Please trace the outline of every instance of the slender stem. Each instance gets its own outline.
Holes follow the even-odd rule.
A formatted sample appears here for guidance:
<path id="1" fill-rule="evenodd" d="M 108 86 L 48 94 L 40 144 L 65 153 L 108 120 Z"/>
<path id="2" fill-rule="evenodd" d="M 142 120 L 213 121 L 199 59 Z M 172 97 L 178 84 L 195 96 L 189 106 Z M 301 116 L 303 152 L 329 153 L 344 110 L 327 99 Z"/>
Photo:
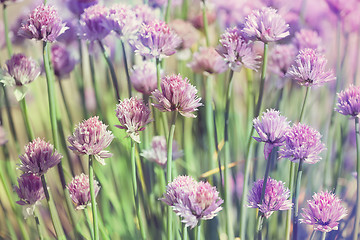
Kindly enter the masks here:
<path id="1" fill-rule="evenodd" d="M 25 97 L 20 100 L 20 105 L 22 112 L 23 117 L 26 129 L 29 140 L 30 141 L 31 141 L 35 138 L 33 130 L 30 123 L 29 117 L 28 110 L 26 102 Z"/>
<path id="2" fill-rule="evenodd" d="M 358 231 L 360 219 L 360 144 L 359 133 L 360 135 L 359 128 L 359 117 L 356 117 L 355 120 L 356 139 L 357 165 L 356 170 L 357 168 L 357 194 L 356 207 L 355 222 L 353 234 L 353 240 L 356 240 L 358 236 Z"/>
<path id="3" fill-rule="evenodd" d="M 102 118 L 101 103 L 101 99 L 99 91 L 96 77 L 95 68 L 94 60 L 93 56 L 89 55 L 89 61 L 91 77 L 92 82 L 95 94 L 96 104 L 97 112 Z"/>
<path id="4" fill-rule="evenodd" d="M 261 107 L 263 97 L 264 87 L 266 75 L 268 58 L 268 43 L 264 43 L 263 63 L 262 68 L 260 83 L 260 87 L 258 99 L 256 107 L 254 116 L 256 117 L 259 115 Z"/>
<path id="5" fill-rule="evenodd" d="M 125 47 L 124 42 L 125 41 L 121 40 L 122 49 L 124 65 L 125 69 L 126 76 L 127 78 L 128 90 L 129 98 L 133 97 L 132 96 L 132 86 L 130 78 L 129 69 L 127 59 L 126 51 Z"/>
<path id="6" fill-rule="evenodd" d="M 116 100 L 117 102 L 120 98 L 120 94 L 119 90 L 118 81 L 117 79 L 115 70 L 110 58 L 106 51 L 104 46 L 102 42 L 99 40 L 98 42 L 104 57 L 106 61 L 109 68 L 112 79 L 113 84 L 115 91 L 117 100 L 116 98 Z"/>
<path id="7" fill-rule="evenodd" d="M 166 11 L 165 16 L 165 22 L 168 23 L 169 23 L 170 17 L 170 11 L 172 3 L 172 0 L 168 0 L 167 3 Z"/>
<path id="8" fill-rule="evenodd" d="M 305 107 L 308 96 L 309 90 L 310 92 L 310 87 L 306 87 L 306 91 L 302 107 L 299 119 L 299 122 L 303 121 L 302 120 Z"/>
<path id="9" fill-rule="evenodd" d="M 1 5 L 3 5 L 3 14 L 4 30 L 6 43 L 8 55 L 10 59 L 11 55 L 12 57 L 13 52 L 12 45 L 9 34 L 9 29 L 7 13 L 7 4 L 5 3 Z"/>
<path id="10" fill-rule="evenodd" d="M 197 231 L 196 240 L 201 240 L 201 220 L 199 220 L 199 222 L 197 226 Z"/>
<path id="11" fill-rule="evenodd" d="M 40 222 L 38 217 L 34 212 L 34 217 L 36 224 L 37 231 L 39 236 L 39 239 L 42 240 L 43 238 L 40 228 Z"/>
<path id="12" fill-rule="evenodd" d="M 83 116 L 86 118 L 88 118 L 88 113 L 87 113 L 85 96 L 84 85 L 84 66 L 83 49 L 82 40 L 80 39 L 78 39 L 78 43 L 80 60 L 80 76 L 81 77 L 77 76 L 76 81 L 78 89 L 79 93 L 80 91 L 81 103 L 83 112 Z"/>
<path id="13" fill-rule="evenodd" d="M 202 9 L 203 21 L 205 36 L 206 42 L 206 46 L 209 47 L 210 45 L 209 37 L 208 26 L 207 16 L 206 9 L 206 0 L 202 0 Z"/>
<path id="14" fill-rule="evenodd" d="M 267 163 L 265 172 L 263 181 L 263 185 L 261 194 L 261 198 L 260 202 L 261 204 L 264 198 L 267 182 L 270 170 L 271 165 L 272 157 L 271 157 L 267 159 Z M 274 154 L 273 153 L 274 151 L 275 153 L 274 148 L 273 148 L 270 154 L 270 156 Z"/>
<path id="15" fill-rule="evenodd" d="M 213 118 L 214 134 L 214 140 L 216 152 L 218 164 L 219 171 L 219 175 L 222 182 L 223 177 L 221 165 L 221 161 L 219 153 L 219 146 L 217 133 L 216 120 L 216 113 L 215 104 L 213 100 L 212 103 Z M 223 188 L 221 183 L 220 186 L 220 190 L 222 195 L 223 195 Z"/>
<path id="16" fill-rule="evenodd" d="M 290 162 L 289 179 L 289 183 L 288 187 L 290 192 L 290 196 L 289 199 L 291 202 L 293 193 L 293 188 L 295 169 L 295 165 L 291 160 Z M 286 217 L 286 228 L 285 232 L 286 240 L 290 240 L 291 224 L 291 218 L 292 212 L 290 208 L 287 212 Z"/>
<path id="17" fill-rule="evenodd" d="M 301 184 L 302 171 L 303 159 L 300 159 L 299 162 L 298 170 L 295 183 L 295 195 L 293 201 L 294 205 L 293 222 L 293 239 L 296 240 L 297 240 L 298 226 L 298 220 L 299 196 Z"/>
<path id="18" fill-rule="evenodd" d="M 187 20 L 188 14 L 189 0 L 183 0 L 182 9 L 182 18 L 183 20 Z"/>
<path id="19" fill-rule="evenodd" d="M 315 236 L 316 232 L 317 231 L 313 230 L 311 235 L 309 239 L 309 240 L 313 240 Z"/>
<path id="20" fill-rule="evenodd" d="M 94 239 L 94 231 L 91 221 L 88 211 L 88 209 L 84 209 L 84 212 L 86 220 L 87 221 L 91 236 L 91 239 Z"/>
<path id="21" fill-rule="evenodd" d="M 97 240 L 99 240 L 99 231 L 98 224 L 97 209 L 95 196 L 94 181 L 94 177 L 93 160 L 93 156 L 91 155 L 89 155 L 89 181 L 91 200 L 91 205 L 92 209 L 93 221 L 94 239 Z"/>
<path id="22" fill-rule="evenodd" d="M 325 240 L 326 238 L 326 232 L 322 232 L 322 235 L 321 240 Z"/>
<path id="23" fill-rule="evenodd" d="M 188 233 L 186 225 L 184 223 L 182 224 L 183 226 L 182 236 L 183 238 L 181 239 L 185 240 L 188 240 Z"/>
<path id="24" fill-rule="evenodd" d="M 157 85 L 158 89 L 161 93 L 162 90 L 161 89 L 161 63 L 159 58 L 156 58 L 156 67 L 157 81 Z"/>
<path id="25" fill-rule="evenodd" d="M 213 157 L 215 145 L 214 140 L 214 126 L 213 115 L 212 102 L 213 82 L 215 80 L 212 75 L 209 75 L 205 81 L 206 81 L 205 85 L 206 85 L 205 101 L 206 119 L 206 123 L 208 146 L 209 169 L 214 169 L 215 166 Z"/>
<path id="26" fill-rule="evenodd" d="M 66 100 L 65 93 L 63 88 L 63 84 L 62 82 L 63 80 L 59 78 L 58 81 L 61 94 L 62 98 L 65 108 L 67 115 L 70 125 L 71 127 L 73 123 L 73 120 L 69 106 Z"/>
<path id="27" fill-rule="evenodd" d="M 260 240 L 262 239 L 262 232 L 261 232 L 263 224 L 264 217 L 262 213 L 260 212 L 258 212 L 257 221 L 257 239 Z"/>

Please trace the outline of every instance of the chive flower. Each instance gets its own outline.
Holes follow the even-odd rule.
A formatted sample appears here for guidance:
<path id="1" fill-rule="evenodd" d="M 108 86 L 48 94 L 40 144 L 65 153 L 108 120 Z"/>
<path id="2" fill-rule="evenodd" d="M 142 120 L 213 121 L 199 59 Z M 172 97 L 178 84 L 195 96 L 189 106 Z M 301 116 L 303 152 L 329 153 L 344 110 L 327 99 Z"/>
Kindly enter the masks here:
<path id="1" fill-rule="evenodd" d="M 67 0 L 67 6 L 70 11 L 74 14 L 78 16 L 79 16 L 83 13 L 85 9 L 90 7 L 91 6 L 95 5 L 100 1 L 96 0 Z"/>
<path id="2" fill-rule="evenodd" d="M 360 112 L 360 87 L 358 86 L 351 85 L 345 90 L 344 90 L 337 94 L 338 95 L 338 99 L 337 108 L 335 108 L 336 111 L 343 115 L 349 115 L 353 118 L 358 117 L 358 116 Z"/>
<path id="3" fill-rule="evenodd" d="M 298 32 L 296 32 L 293 41 L 294 45 L 299 49 L 297 50 L 302 50 L 308 48 L 310 48 L 318 51 L 319 52 L 324 52 L 322 40 L 320 36 L 319 36 L 317 32 L 309 29 L 302 29 Z"/>
<path id="4" fill-rule="evenodd" d="M 157 87 L 157 78 L 156 67 L 153 63 L 148 61 L 144 61 L 144 62 L 134 66 L 131 72 L 130 78 L 132 85 L 136 91 L 137 91 L 143 94 L 150 95 L 151 95 L 152 90 L 153 92 Z"/>
<path id="5" fill-rule="evenodd" d="M 210 47 L 211 48 L 200 47 L 199 51 L 193 54 L 193 59 L 188 65 L 193 71 L 197 73 L 212 74 L 216 74 L 221 73 L 227 70 L 227 64 L 224 60 L 215 49 Z"/>
<path id="6" fill-rule="evenodd" d="M 71 56 L 70 52 L 66 49 L 66 47 L 62 45 L 56 44 L 51 47 L 51 57 L 52 65 L 54 72 L 55 76 L 59 77 L 57 78 L 62 78 L 67 76 L 74 68 L 76 64 L 76 63 L 75 59 Z"/>
<path id="7" fill-rule="evenodd" d="M 281 44 L 283 45 L 278 44 L 280 45 L 276 45 L 270 50 L 269 59 L 269 64 L 268 66 L 270 71 L 275 74 L 281 78 L 284 78 L 289 68 L 293 63 L 297 53 L 296 47 L 292 44 Z"/>

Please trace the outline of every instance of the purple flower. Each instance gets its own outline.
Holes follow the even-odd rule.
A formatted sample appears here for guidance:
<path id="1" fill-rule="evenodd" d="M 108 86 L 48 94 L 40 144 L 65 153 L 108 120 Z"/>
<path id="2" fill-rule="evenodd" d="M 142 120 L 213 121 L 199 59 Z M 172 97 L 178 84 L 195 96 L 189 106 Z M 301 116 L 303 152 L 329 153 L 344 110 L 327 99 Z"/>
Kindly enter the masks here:
<path id="1" fill-rule="evenodd" d="M 259 40 L 265 43 L 277 41 L 286 37 L 290 34 L 288 30 L 289 26 L 285 21 L 281 15 L 279 15 L 275 9 L 267 7 L 260 10 L 253 10 L 251 14 L 247 16 L 244 25 L 243 31 L 249 38 Z"/>
<path id="2" fill-rule="evenodd" d="M 134 12 L 137 18 L 141 20 L 143 24 L 144 23 L 147 24 L 157 19 L 156 14 L 156 12 L 150 7 L 146 4 L 138 4 L 140 5 L 135 5 L 132 9 Z"/>
<path id="3" fill-rule="evenodd" d="M 193 56 L 193 60 L 188 65 L 193 71 L 197 73 L 212 74 L 216 74 L 221 73 L 227 70 L 227 64 L 224 60 L 214 48 L 210 48 L 200 47 L 199 52 L 194 53 Z"/>
<path id="4" fill-rule="evenodd" d="M 318 51 L 319 52 L 324 52 L 322 40 L 321 38 L 316 31 L 311 30 L 307 29 L 301 29 L 300 31 L 295 33 L 295 38 L 294 36 L 293 42 L 298 49 L 298 50 L 302 50 L 308 48 L 310 48 Z"/>
<path id="5" fill-rule="evenodd" d="M 108 22 L 109 20 L 107 18 L 109 10 L 104 6 L 98 4 L 89 7 L 85 9 L 83 14 L 81 14 L 80 27 L 81 37 L 86 40 L 91 41 L 101 40 L 105 38 L 111 31 L 112 30 L 108 28 Z"/>
<path id="6" fill-rule="evenodd" d="M 332 71 L 325 71 L 325 66 L 327 62 L 325 56 L 319 53 L 313 49 L 307 48 L 300 51 L 295 60 L 295 64 L 290 67 L 287 72 L 286 76 L 296 81 L 300 85 L 308 87 L 315 86 L 320 86 L 327 82 L 332 81 L 336 79 Z"/>
<path id="7" fill-rule="evenodd" d="M 267 109 L 267 111 L 263 113 L 262 118 L 258 117 L 253 120 L 253 125 L 259 136 L 260 137 L 253 137 L 256 141 L 261 142 L 265 142 L 264 151 L 265 158 L 267 159 L 273 148 L 273 147 L 282 146 L 284 142 L 286 137 L 286 133 L 289 131 L 290 127 L 286 117 L 280 115 L 280 112 L 273 109 Z"/>
<path id="8" fill-rule="evenodd" d="M 151 111 L 149 107 L 143 103 L 143 100 L 136 97 L 132 97 L 123 101 L 120 100 L 118 105 L 116 107 L 116 115 L 121 125 L 117 125 L 115 126 L 121 129 L 125 129 L 129 136 L 136 142 L 140 143 L 140 139 L 139 132 L 144 130 L 146 125 L 152 121 L 150 118 Z"/>
<path id="9" fill-rule="evenodd" d="M 81 175 L 75 176 L 70 183 L 66 186 L 69 191 L 70 197 L 71 198 L 76 210 L 86 209 L 87 205 L 91 204 L 90 188 L 89 181 L 89 176 L 82 173 Z M 94 187 L 95 199 L 100 189 L 99 183 L 94 179 L 93 181 Z"/>
<path id="10" fill-rule="evenodd" d="M 35 206 L 40 204 L 40 201 L 45 198 L 45 194 L 44 193 L 42 184 L 41 179 L 40 177 L 32 174 L 23 174 L 17 179 L 18 181 L 18 185 L 20 186 L 15 186 L 14 189 L 21 201 L 17 201 L 17 204 L 24 206 L 24 217 L 26 218 L 29 216 L 33 215 L 34 209 L 35 211 Z"/>
<path id="11" fill-rule="evenodd" d="M 180 37 L 182 41 L 180 46 L 179 47 L 180 50 L 185 49 L 187 49 L 194 45 L 198 40 L 199 38 L 199 33 L 197 29 L 195 29 L 191 23 L 180 19 L 175 19 L 169 24 L 176 34 Z"/>
<path id="12" fill-rule="evenodd" d="M 197 89 L 188 82 L 190 81 L 186 78 L 183 79 L 180 74 L 178 75 L 174 75 L 163 77 L 161 83 L 161 93 L 157 88 L 152 94 L 152 98 L 154 99 L 154 103 L 152 105 L 161 111 L 177 111 L 185 117 L 197 117 L 192 113 L 198 110 L 197 107 L 203 106 L 200 102 L 201 98 L 197 97 Z"/>
<path id="13" fill-rule="evenodd" d="M 290 191 L 285 187 L 283 182 L 272 179 L 269 177 L 267 181 L 264 197 L 263 201 L 261 203 L 261 197 L 263 185 L 264 180 L 262 179 L 257 180 L 254 184 L 248 195 L 248 203 L 249 203 L 248 207 L 253 208 L 258 208 L 260 212 L 262 212 L 265 217 L 268 218 L 271 216 L 274 211 L 284 210 L 288 210 L 292 208 L 292 201 L 287 199 L 290 197 Z"/>
<path id="14" fill-rule="evenodd" d="M 250 69 L 256 70 L 259 68 L 260 60 L 259 62 L 260 56 L 254 52 L 252 47 L 252 43 L 247 42 L 242 36 L 241 32 L 235 27 L 234 28 L 230 28 L 226 30 L 226 32 L 221 35 L 220 44 L 216 49 L 219 54 L 223 57 L 228 64 L 231 69 L 235 71 L 240 71 L 243 66 Z"/>
<path id="15" fill-rule="evenodd" d="M 62 155 L 55 150 L 53 145 L 39 138 L 36 138 L 25 146 L 25 153 L 19 156 L 20 160 L 21 160 L 21 164 L 19 164 L 19 169 L 25 173 L 34 174 L 38 176 L 41 176 L 47 172 L 51 168 L 57 165 L 61 161 Z"/>
<path id="16" fill-rule="evenodd" d="M 299 123 L 294 125 L 287 133 L 284 147 L 279 151 L 280 154 L 280 158 L 288 158 L 293 162 L 299 162 L 300 159 L 305 163 L 312 164 L 316 163 L 322 159 L 319 155 L 325 149 L 325 145 L 321 141 L 321 137 L 320 133 L 316 130 L 304 124 Z"/>
<path id="17" fill-rule="evenodd" d="M 168 1 L 166 0 L 149 0 L 148 4 L 152 7 L 155 8 L 159 8 L 164 7 L 164 9 L 167 5 Z M 171 6 L 173 8 L 174 8 L 181 5 L 183 1 L 181 0 L 173 0 Z"/>
<path id="18" fill-rule="evenodd" d="M 97 4 L 98 2 L 98 0 L 68 0 L 67 3 L 67 5 L 70 11 L 76 15 L 79 16 L 83 13 L 85 9 L 89 7 Z"/>
<path id="19" fill-rule="evenodd" d="M 137 18 L 135 12 L 133 12 L 129 6 L 122 4 L 114 4 L 109 10 L 108 19 L 107 23 L 109 24 L 109 29 L 114 31 L 121 37 L 129 37 L 135 35 L 140 27 L 141 23 L 142 23 L 140 19 Z"/>
<path id="20" fill-rule="evenodd" d="M 313 225 L 315 231 L 328 232 L 338 229 L 338 222 L 342 219 L 347 215 L 347 210 L 344 208 L 340 199 L 336 197 L 336 195 L 327 191 L 325 192 L 321 191 L 320 193 L 316 193 L 312 196 L 313 200 L 307 200 L 308 208 L 303 208 L 303 213 L 300 215 L 304 218 L 299 221 L 306 224 Z"/>
<path id="21" fill-rule="evenodd" d="M 271 52 L 269 55 L 269 70 L 275 74 L 282 78 L 284 78 L 286 73 L 287 73 L 288 69 L 292 64 L 294 61 L 297 52 L 295 46 L 291 44 L 287 44 L 285 45 L 277 45 L 272 48 Z"/>
<path id="22" fill-rule="evenodd" d="M 70 53 L 64 46 L 57 44 L 58 45 L 53 45 L 51 48 L 51 56 L 52 66 L 54 70 L 55 75 L 60 78 L 62 78 L 66 76 L 74 69 L 76 62 L 72 57 Z"/>
<path id="23" fill-rule="evenodd" d="M 133 70 L 132 71 L 130 77 L 131 82 L 136 91 L 147 95 L 151 95 L 151 92 L 155 90 L 157 87 L 157 78 L 156 67 L 154 63 L 145 61 L 147 62 L 142 62 L 141 64 L 133 66 Z"/>
<path id="24" fill-rule="evenodd" d="M 61 19 L 54 6 L 41 4 L 33 10 L 26 21 L 19 30 L 18 34 L 26 38 L 39 40 L 47 42 L 55 42 L 57 37 L 67 30 L 67 28 Z"/>
<path id="25" fill-rule="evenodd" d="M 7 143 L 8 141 L 8 140 L 5 129 L 1 124 L 0 126 L 0 146 L 1 146 Z"/>
<path id="26" fill-rule="evenodd" d="M 68 142 L 72 145 L 67 148 L 72 150 L 75 154 L 80 155 L 94 155 L 96 160 L 101 164 L 105 165 L 104 158 L 108 158 L 112 156 L 110 152 L 103 149 L 108 147 L 112 141 L 114 137 L 111 131 L 107 131 L 107 125 L 103 124 L 98 118 L 98 116 L 96 116 L 83 121 L 78 124 L 74 131 L 73 135 L 68 137 Z"/>
<path id="27" fill-rule="evenodd" d="M 161 58 L 172 55 L 176 52 L 176 49 L 180 46 L 181 42 L 181 38 L 172 30 L 169 27 L 166 23 L 161 21 L 156 20 L 147 24 L 143 24 L 138 33 L 138 38 L 133 44 L 136 49 L 135 52 L 139 54 L 144 57 L 153 58 Z"/>
<path id="28" fill-rule="evenodd" d="M 154 162 L 158 164 L 162 167 L 164 168 L 166 166 L 167 162 L 167 147 L 166 138 L 163 136 L 154 136 L 152 140 L 151 147 L 150 149 L 145 150 L 144 149 L 140 155 L 152 162 Z M 183 152 L 178 150 L 178 146 L 176 141 L 174 141 L 172 147 L 172 160 L 175 160 L 183 156 Z"/>
<path id="29" fill-rule="evenodd" d="M 325 0 L 325 1 L 328 5 L 331 11 L 339 17 L 341 17 L 345 16 L 350 13 L 354 6 L 357 2 L 356 0 Z"/>
<path id="30" fill-rule="evenodd" d="M 337 94 L 338 96 L 338 101 L 336 111 L 344 115 L 349 115 L 353 117 L 357 117 L 359 115 L 360 111 L 360 87 L 352 85 L 351 85 L 345 90 L 344 90 Z"/>

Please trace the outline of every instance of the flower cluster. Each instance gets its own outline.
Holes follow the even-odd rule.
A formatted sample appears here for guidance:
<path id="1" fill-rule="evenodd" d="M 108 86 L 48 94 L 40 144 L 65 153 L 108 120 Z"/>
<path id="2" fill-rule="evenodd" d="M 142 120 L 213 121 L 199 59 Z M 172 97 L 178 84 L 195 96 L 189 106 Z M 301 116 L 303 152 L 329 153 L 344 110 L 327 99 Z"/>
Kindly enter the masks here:
<path id="1" fill-rule="evenodd" d="M 85 9 L 89 7 L 97 4 L 98 2 L 98 0 L 68 0 L 67 3 L 67 5 L 70 11 L 76 15 L 79 16 L 83 13 Z"/>
<path id="2" fill-rule="evenodd" d="M 139 92 L 147 95 L 151 95 L 151 92 L 155 90 L 157 87 L 157 80 L 156 65 L 152 63 L 147 61 L 134 66 L 130 76 L 131 83 L 135 90 Z"/>
<path id="3" fill-rule="evenodd" d="M 220 56 L 214 48 L 210 48 L 200 47 L 199 52 L 194 53 L 193 56 L 193 60 L 188 65 L 193 71 L 197 73 L 212 74 L 216 74 L 221 73 L 227 70 L 227 65 L 223 58 Z"/>
<path id="4" fill-rule="evenodd" d="M 56 44 L 51 47 L 51 56 L 52 66 L 54 70 L 54 74 L 59 78 L 62 78 L 67 76 L 74 68 L 76 64 L 76 63 L 75 59 L 71 56 L 70 52 L 62 45 Z"/>
<path id="5" fill-rule="evenodd" d="M 180 37 L 182 41 L 180 46 L 177 48 L 182 49 L 187 49 L 194 45 L 199 38 L 199 33 L 197 29 L 195 29 L 191 23 L 180 19 L 176 19 L 169 23 L 170 26 L 176 34 Z"/>
<path id="6" fill-rule="evenodd" d="M 289 68 L 293 63 L 297 53 L 296 48 L 294 45 L 290 44 L 282 45 L 277 45 L 272 48 L 269 58 L 269 70 L 273 73 L 277 75 L 282 78 L 284 78 Z"/>
<path id="7" fill-rule="evenodd" d="M 308 48 L 310 48 L 318 51 L 319 52 L 323 52 L 324 50 L 322 46 L 322 40 L 319 36 L 317 32 L 312 30 L 306 29 L 301 29 L 300 31 L 295 33 L 295 36 L 293 40 L 294 44 L 298 49 L 298 50 L 302 50 Z"/>
<path id="8" fill-rule="evenodd" d="M 110 25 L 108 27 L 115 32 L 121 37 L 128 37 L 136 34 L 142 22 L 137 18 L 135 12 L 131 10 L 131 8 L 130 7 L 123 4 L 115 4 L 109 9 L 108 18 L 107 16 L 108 21 L 106 22 Z"/>
<path id="9" fill-rule="evenodd" d="M 338 93 L 338 100 L 337 107 L 335 110 L 344 115 L 349 115 L 353 117 L 357 117 L 359 115 L 360 111 L 360 87 L 352 85 L 350 85 L 349 88 Z"/>

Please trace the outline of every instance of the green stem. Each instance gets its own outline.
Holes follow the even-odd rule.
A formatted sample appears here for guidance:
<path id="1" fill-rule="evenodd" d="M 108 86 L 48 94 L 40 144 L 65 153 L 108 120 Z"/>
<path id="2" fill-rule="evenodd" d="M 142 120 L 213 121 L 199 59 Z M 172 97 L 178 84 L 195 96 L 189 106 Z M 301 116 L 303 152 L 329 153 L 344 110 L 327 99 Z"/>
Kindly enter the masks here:
<path id="1" fill-rule="evenodd" d="M 67 115 L 70 125 L 71 129 L 73 124 L 73 119 L 71 113 L 68 103 L 67 103 L 64 91 L 62 82 L 63 80 L 59 78 L 58 81 L 61 94 L 62 98 L 65 108 Z"/>
<path id="2" fill-rule="evenodd" d="M 183 226 L 182 236 L 183 238 L 181 239 L 185 240 L 188 240 L 188 233 L 186 225 L 184 223 L 182 224 Z"/>
<path id="3" fill-rule="evenodd" d="M 97 209 L 95 196 L 94 181 L 94 177 L 93 160 L 93 156 L 91 155 L 89 155 L 89 181 L 91 200 L 91 205 L 92 209 L 93 221 L 94 239 L 97 240 L 99 240 L 99 231 L 98 224 Z"/>
<path id="4" fill-rule="evenodd" d="M 313 240 L 315 236 L 316 232 L 317 231 L 313 230 L 311 235 L 309 239 L 309 240 Z"/>
<path id="5" fill-rule="evenodd" d="M 183 0 L 182 9 L 182 18 L 183 20 L 187 20 L 188 14 L 189 0 Z"/>
<path id="6" fill-rule="evenodd" d="M 358 231 L 360 219 L 360 144 L 359 133 L 360 135 L 359 128 L 359 117 L 356 117 L 355 120 L 356 139 L 357 165 L 356 170 L 357 168 L 357 193 L 356 208 L 355 221 L 353 235 L 353 240 L 359 239 L 358 238 Z"/>
<path id="7" fill-rule="evenodd" d="M 293 188 L 295 169 L 295 165 L 291 160 L 290 162 L 289 179 L 289 183 L 288 187 L 290 192 L 290 196 L 289 199 L 291 202 L 293 193 Z M 291 224 L 291 219 L 292 211 L 293 210 L 289 209 L 286 214 L 286 228 L 285 232 L 286 236 L 286 240 L 290 240 Z"/>
<path id="8" fill-rule="evenodd" d="M 157 81 L 157 85 L 158 89 L 161 93 L 162 90 L 161 89 L 161 63 L 159 58 L 156 58 L 156 67 Z"/>
<path id="9" fill-rule="evenodd" d="M 130 78 L 129 69 L 127 59 L 126 51 L 125 47 L 124 42 L 125 41 L 121 40 L 122 49 L 124 65 L 125 69 L 126 76 L 127 78 L 128 90 L 129 98 L 133 97 L 132 96 L 132 86 Z"/>
<path id="10" fill-rule="evenodd" d="M 264 198 L 267 182 L 270 170 L 272 158 L 273 158 L 272 156 L 275 151 L 274 152 L 274 148 L 273 148 L 270 154 L 270 156 L 267 160 L 267 163 L 265 172 L 263 181 L 263 185 L 261 194 L 261 198 L 260 202 L 261 204 Z"/>
<path id="11" fill-rule="evenodd" d="M 91 237 L 91 239 L 94 239 L 94 231 L 91 221 L 88 211 L 89 210 L 85 208 L 84 211 L 85 217 L 88 224 L 88 227 L 90 231 Z"/>
<path id="12" fill-rule="evenodd" d="M 26 102 L 25 97 L 20 100 L 20 105 L 22 112 L 22 114 L 26 129 L 29 140 L 30 141 L 31 141 L 35 138 L 33 130 L 30 123 L 29 117 L 28 110 Z"/>
<path id="13" fill-rule="evenodd" d="M 310 92 L 310 87 L 306 87 L 306 91 L 302 107 L 299 119 L 299 122 L 303 121 L 302 120 L 304 111 L 308 96 L 309 90 Z"/>
<path id="14" fill-rule="evenodd" d="M 9 29 L 7 13 L 7 6 L 5 2 L 3 5 L 3 14 L 4 30 L 6 43 L 8 55 L 10 59 L 11 55 L 12 57 L 13 52 L 12 45 L 9 35 Z"/>
<path id="15" fill-rule="evenodd" d="M 321 240 L 325 240 L 326 238 L 326 232 L 322 232 L 322 235 Z"/>
<path id="16" fill-rule="evenodd" d="M 34 217 L 36 224 L 36 226 L 39 237 L 40 240 L 43 240 L 43 238 L 40 228 L 40 223 L 39 219 L 35 213 L 34 212 Z"/>
<path id="17" fill-rule="evenodd" d="M 212 101 L 213 81 L 215 80 L 212 75 L 209 75 L 206 80 L 205 106 L 206 114 L 206 125 L 207 131 L 208 149 L 209 169 L 214 169 L 214 165 L 215 166 L 213 157 L 215 145 L 214 140 L 214 127 L 213 116 Z"/>
<path id="18" fill-rule="evenodd" d="M 258 214 L 257 219 L 258 217 L 257 222 L 257 239 L 260 240 L 262 239 L 262 231 L 261 233 L 262 229 L 263 223 L 264 218 L 261 212 L 259 210 Z"/>
<path id="19" fill-rule="evenodd" d="M 293 203 L 294 203 L 293 223 L 293 239 L 296 240 L 297 240 L 298 226 L 298 218 L 299 212 L 298 214 L 299 206 L 299 196 L 301 184 L 302 171 L 303 159 L 300 159 L 299 162 L 298 170 L 295 183 L 295 194 Z"/>
<path id="20" fill-rule="evenodd" d="M 100 98 L 101 99 L 99 92 L 96 76 L 95 70 L 95 66 L 93 56 L 89 55 L 89 61 L 91 77 L 92 82 L 95 94 L 96 104 L 97 112 L 101 117 L 102 118 L 101 102 Z"/>
<path id="21" fill-rule="evenodd" d="M 201 240 L 201 221 L 200 219 L 197 227 L 197 231 L 196 240 Z"/>
<path id="22" fill-rule="evenodd" d="M 166 11 L 165 16 L 165 22 L 168 23 L 169 23 L 170 17 L 170 11 L 172 3 L 172 0 L 168 0 L 167 3 Z"/>
<path id="23" fill-rule="evenodd" d="M 81 102 L 83 113 L 83 117 L 88 118 L 88 113 L 87 113 L 85 96 L 84 79 L 84 64 L 83 51 L 82 40 L 80 39 L 78 39 L 78 43 L 80 60 L 80 76 L 81 77 L 77 76 L 76 80 L 78 91 L 80 92 Z"/>
<path id="24" fill-rule="evenodd" d="M 266 75 L 268 58 L 268 43 L 264 43 L 263 63 L 262 68 L 260 83 L 260 86 L 258 99 L 256 107 L 254 116 L 256 117 L 259 115 L 261 107 L 263 97 L 264 87 Z"/>
<path id="25" fill-rule="evenodd" d="M 202 9 L 203 21 L 205 36 L 206 42 L 206 46 L 209 47 L 210 47 L 209 33 L 208 28 L 208 24 L 206 10 L 206 0 L 202 0 Z"/>

